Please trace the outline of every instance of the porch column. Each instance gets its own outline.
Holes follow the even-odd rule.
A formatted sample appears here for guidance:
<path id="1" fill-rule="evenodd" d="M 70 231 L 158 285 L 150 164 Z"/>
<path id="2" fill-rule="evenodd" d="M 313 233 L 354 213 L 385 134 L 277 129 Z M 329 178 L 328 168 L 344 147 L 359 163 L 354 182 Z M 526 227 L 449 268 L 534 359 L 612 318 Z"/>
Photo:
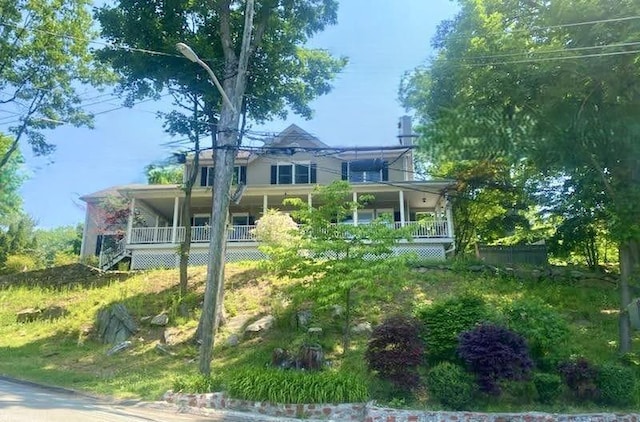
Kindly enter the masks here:
<path id="1" fill-rule="evenodd" d="M 358 210 L 359 209 L 355 208 L 353 214 L 353 223 L 356 227 L 358 224 Z M 358 198 L 357 194 L 358 193 L 354 191 L 352 195 L 353 195 L 353 199 L 352 199 L 354 203 L 357 203 Z"/>
<path id="2" fill-rule="evenodd" d="M 133 222 L 135 211 L 135 197 L 131 198 L 131 199 L 129 212 L 127 226 L 127 244 L 131 243 L 132 234 Z"/>
<path id="3" fill-rule="evenodd" d="M 179 197 L 175 197 L 174 200 L 173 222 L 172 231 L 172 235 L 171 242 L 175 244 L 176 242 L 177 236 L 177 232 L 179 212 Z"/>
<path id="4" fill-rule="evenodd" d="M 263 195 L 263 210 L 262 215 L 265 216 L 267 212 L 268 208 L 268 197 L 265 193 L 265 195 Z"/>
<path id="5" fill-rule="evenodd" d="M 307 201 L 308 199 L 308 205 L 311 209 L 312 205 L 312 195 L 310 192 L 308 195 Z"/>
<path id="6" fill-rule="evenodd" d="M 399 199 L 400 219 L 401 227 L 404 227 L 406 223 L 405 222 L 405 208 L 404 193 L 401 189 L 401 191 L 399 191 Z"/>
<path id="7" fill-rule="evenodd" d="M 454 236 L 453 217 L 452 213 L 452 209 L 450 205 L 447 200 L 447 204 L 445 205 L 448 234 L 448 237 L 453 238 Z"/>

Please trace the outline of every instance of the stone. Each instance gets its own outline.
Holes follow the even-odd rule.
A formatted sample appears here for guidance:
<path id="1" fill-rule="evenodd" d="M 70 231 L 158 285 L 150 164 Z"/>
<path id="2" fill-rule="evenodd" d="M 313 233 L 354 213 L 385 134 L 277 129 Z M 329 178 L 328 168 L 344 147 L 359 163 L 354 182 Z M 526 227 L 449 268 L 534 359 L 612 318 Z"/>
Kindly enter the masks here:
<path id="1" fill-rule="evenodd" d="M 106 356 L 110 356 L 121 351 L 126 349 L 132 346 L 132 342 L 130 341 L 124 341 L 114 346 L 106 352 Z"/>
<path id="2" fill-rule="evenodd" d="M 38 319 L 42 312 L 40 309 L 34 308 L 29 308 L 19 311 L 16 315 L 16 321 L 19 323 L 25 323 L 32 322 Z"/>
<path id="3" fill-rule="evenodd" d="M 100 310 L 97 317 L 97 327 L 96 331 L 99 338 L 106 344 L 121 344 L 138 331 L 138 327 L 124 305 L 120 304 L 116 304 L 110 307 Z"/>
<path id="4" fill-rule="evenodd" d="M 312 310 L 301 310 L 297 312 L 296 317 L 296 323 L 298 328 L 302 328 L 307 327 L 310 323 L 313 315 L 311 311 Z"/>
<path id="5" fill-rule="evenodd" d="M 162 313 L 153 317 L 150 322 L 151 325 L 160 326 L 165 326 L 169 323 L 169 318 L 167 314 L 166 313 Z"/>
<path id="6" fill-rule="evenodd" d="M 315 335 L 320 335 L 323 331 L 324 330 L 320 327 L 311 327 L 306 331 L 310 334 Z"/>
<path id="7" fill-rule="evenodd" d="M 472 265 L 468 267 L 468 270 L 474 272 L 480 272 L 484 270 L 485 269 L 484 265 Z"/>
<path id="8" fill-rule="evenodd" d="M 351 328 L 352 333 L 357 334 L 371 333 L 372 331 L 372 326 L 370 322 L 362 322 Z"/>
<path id="9" fill-rule="evenodd" d="M 342 316 L 344 312 L 344 308 L 340 305 L 333 305 L 331 308 L 332 312 L 332 316 L 335 318 Z"/>
<path id="10" fill-rule="evenodd" d="M 246 327 L 245 333 L 250 335 L 259 333 L 265 331 L 269 330 L 273 325 L 276 319 L 272 315 L 268 315 L 263 317 Z"/>
<path id="11" fill-rule="evenodd" d="M 231 347 L 235 347 L 239 345 L 240 340 L 238 335 L 237 334 L 233 334 L 229 336 L 226 341 L 227 346 Z"/>
<path id="12" fill-rule="evenodd" d="M 165 354 L 171 356 L 175 356 L 175 353 L 169 350 L 165 345 L 158 343 L 155 346 L 155 350 L 159 352 L 160 353 Z"/>

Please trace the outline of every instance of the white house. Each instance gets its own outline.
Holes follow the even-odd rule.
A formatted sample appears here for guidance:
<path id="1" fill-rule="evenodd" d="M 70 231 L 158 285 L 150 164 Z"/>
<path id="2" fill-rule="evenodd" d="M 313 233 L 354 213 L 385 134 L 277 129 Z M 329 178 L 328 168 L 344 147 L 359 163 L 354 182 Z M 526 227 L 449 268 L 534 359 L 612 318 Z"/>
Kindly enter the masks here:
<path id="1" fill-rule="evenodd" d="M 376 198 L 364 209 L 358 209 L 345 224 L 364 224 L 383 214 L 392 215 L 396 227 L 414 226 L 413 241 L 397 244 L 397 252 L 411 251 L 426 259 L 444 259 L 446 252 L 454 244 L 454 230 L 451 212 L 447 199 L 447 190 L 452 187 L 452 180 L 416 180 L 414 170 L 414 154 L 410 118 L 400 118 L 398 143 L 384 147 L 332 148 L 295 125 L 291 125 L 259 150 L 239 152 L 236 159 L 235 180 L 244 186 L 239 202 L 230 204 L 228 240 L 226 251 L 228 261 L 262 258 L 251 232 L 257 220 L 270 208 L 288 211 L 282 204 L 285 197 L 298 197 L 313 205 L 314 186 L 327 184 L 337 179 L 350 181 L 354 200 L 362 194 L 371 194 Z M 184 195 L 180 185 L 138 185 L 114 186 L 81 198 L 88 204 L 81 252 L 83 256 L 99 255 L 102 268 L 107 268 L 124 259 L 131 259 L 131 269 L 139 269 L 178 266 L 177 247 L 185 235 L 179 211 Z M 208 257 L 209 225 L 212 218 L 225 218 L 225 216 L 211 216 L 213 151 L 207 150 L 200 155 L 199 177 L 192 194 L 192 245 L 189 261 L 190 265 L 205 265 Z M 126 200 L 129 208 L 121 220 L 105 213 L 105 202 L 114 197 Z M 193 156 L 184 165 L 193 165 Z"/>

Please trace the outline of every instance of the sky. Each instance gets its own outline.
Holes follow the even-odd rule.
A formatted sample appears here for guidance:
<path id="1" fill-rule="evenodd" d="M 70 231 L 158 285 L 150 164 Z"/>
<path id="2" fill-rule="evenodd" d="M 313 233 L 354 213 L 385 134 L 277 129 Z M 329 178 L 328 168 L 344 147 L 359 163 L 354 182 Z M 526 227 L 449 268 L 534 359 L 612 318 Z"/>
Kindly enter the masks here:
<path id="1" fill-rule="evenodd" d="M 429 43 L 441 20 L 452 18 L 457 10 L 455 4 L 447 0 L 340 0 L 337 25 L 329 27 L 310 41 L 310 47 L 327 49 L 332 55 L 349 57 L 349 64 L 336 80 L 332 92 L 310 103 L 315 113 L 310 121 L 290 114 L 288 119 L 251 127 L 257 131 L 278 132 L 294 123 L 331 146 L 396 145 L 397 141 L 397 123 L 400 116 L 407 114 L 398 101 L 398 89 L 403 74 L 426 62 L 433 52 Z M 156 111 L 169 111 L 172 105 L 167 101 L 140 103 L 131 109 L 121 108 L 122 100 L 107 95 L 88 101 L 88 109 L 96 114 L 94 129 L 61 126 L 47 134 L 48 140 L 57 145 L 56 152 L 45 158 L 34 158 L 24 149 L 28 179 L 21 190 L 25 211 L 35 219 L 39 227 L 46 228 L 76 224 L 84 221 L 84 204 L 79 197 L 115 185 L 146 182 L 143 169 L 150 163 L 160 162 L 170 156 L 173 150 L 165 145 L 173 139 L 162 130 L 162 121 L 156 117 Z M 88 88 L 83 98 L 94 97 L 101 94 Z"/>

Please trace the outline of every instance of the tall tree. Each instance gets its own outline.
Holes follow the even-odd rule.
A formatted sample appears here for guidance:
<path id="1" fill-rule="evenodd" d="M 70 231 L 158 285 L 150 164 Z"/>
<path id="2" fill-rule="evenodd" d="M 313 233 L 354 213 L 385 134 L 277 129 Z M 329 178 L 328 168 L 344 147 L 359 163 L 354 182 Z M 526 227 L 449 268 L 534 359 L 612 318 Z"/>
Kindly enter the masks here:
<path id="1" fill-rule="evenodd" d="M 234 162 L 247 117 L 258 122 L 275 116 L 284 117 L 288 108 L 304 116 L 310 116 L 309 101 L 329 91 L 331 81 L 347 62 L 343 59 L 334 59 L 326 51 L 303 48 L 310 36 L 336 21 L 337 5 L 336 0 L 218 0 L 206 3 L 185 1 L 120 0 L 116 7 L 103 7 L 98 13 L 105 38 L 125 45 L 164 52 L 164 55 L 133 55 L 121 50 L 105 49 L 102 53 L 104 59 L 109 60 L 124 78 L 123 89 L 129 93 L 129 99 L 158 94 L 162 89 L 169 88 L 200 95 L 208 132 L 212 134 L 214 153 L 214 174 L 210 258 L 201 323 L 202 331 L 200 371 L 209 375 L 218 310 L 222 300 L 226 223 Z M 200 54 L 222 81 L 222 87 L 229 101 L 222 101 L 221 90 L 214 90 L 209 86 L 207 73 L 183 58 L 172 57 L 177 42 L 185 43 Z"/>
<path id="2" fill-rule="evenodd" d="M 15 114 L 15 119 L 8 121 L 9 129 L 13 136 L 11 146 L 0 155 L 0 168 L 6 166 L 12 155 L 16 153 L 20 140 L 26 139 L 35 155 L 47 155 L 55 149 L 42 132 L 64 123 L 79 126 L 91 126 L 91 115 L 83 110 L 77 88 L 83 84 L 101 85 L 111 80 L 111 75 L 104 67 L 96 66 L 88 44 L 95 37 L 89 8 L 93 2 L 89 0 L 0 0 L 0 104 Z"/>
<path id="3" fill-rule="evenodd" d="M 425 124 L 429 145 L 434 155 L 488 159 L 505 158 L 514 163 L 529 162 L 545 176 L 557 177 L 575 174 L 576 169 L 585 169 L 597 175 L 595 192 L 606 197 L 607 228 L 619 246 L 621 278 L 620 287 L 620 352 L 628 352 L 631 346 L 628 314 L 626 308 L 630 301 L 629 283 L 638 279 L 640 260 L 640 210 L 636 205 L 640 197 L 640 126 L 637 117 L 640 100 L 640 59 L 634 46 L 640 36 L 640 3 L 632 0 L 558 0 L 551 2 L 526 2 L 515 0 L 459 0 L 461 10 L 455 19 L 442 23 L 432 44 L 439 52 L 428 67 L 417 70 L 405 91 Z M 577 185 L 577 191 L 587 192 L 587 185 Z"/>
<path id="4" fill-rule="evenodd" d="M 12 217 L 18 215 L 22 209 L 22 203 L 19 191 L 25 176 L 21 173 L 22 156 L 19 151 L 10 157 L 6 165 L 0 168 L 0 226 L 6 225 L 11 221 Z M 4 154 L 10 149 L 13 142 L 12 138 L 0 134 L 0 154 Z"/>

